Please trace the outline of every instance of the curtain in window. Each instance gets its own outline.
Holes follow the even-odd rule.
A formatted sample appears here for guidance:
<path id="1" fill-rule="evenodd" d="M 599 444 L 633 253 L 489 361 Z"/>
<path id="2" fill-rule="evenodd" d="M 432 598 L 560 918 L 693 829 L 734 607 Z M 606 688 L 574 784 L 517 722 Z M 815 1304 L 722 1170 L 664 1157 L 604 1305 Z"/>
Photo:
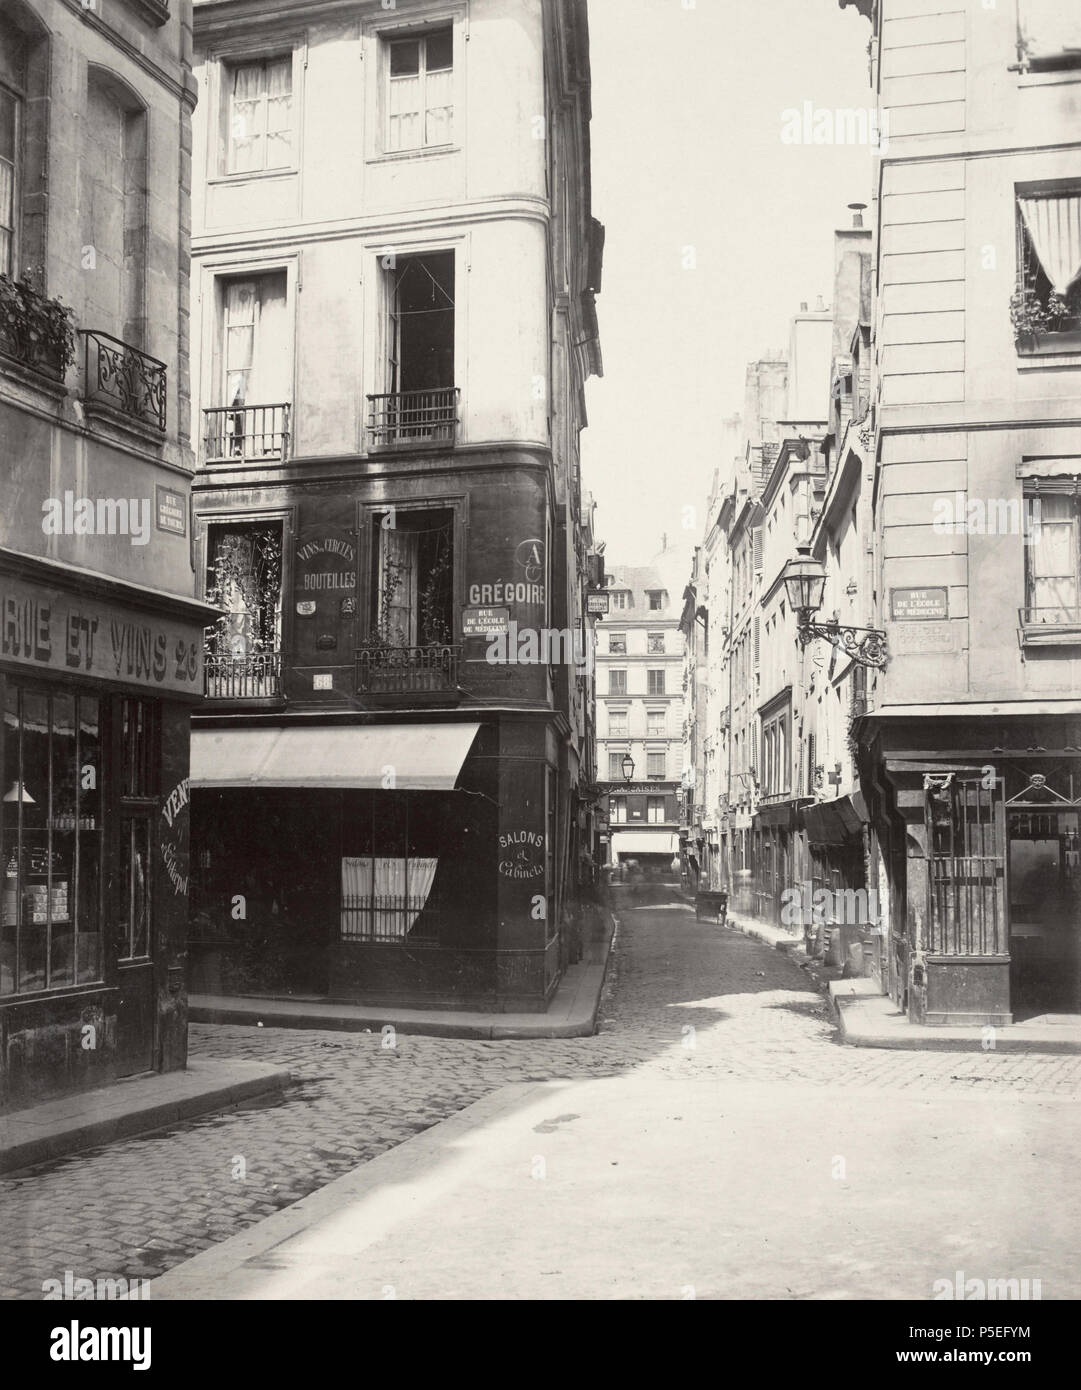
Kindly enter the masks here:
<path id="1" fill-rule="evenodd" d="M 1019 0 L 1019 25 L 1024 48 L 1030 57 L 1039 58 L 1060 56 L 1070 49 L 1081 49 L 1081 11 L 1073 0 Z"/>
<path id="2" fill-rule="evenodd" d="M 225 402 L 230 405 L 275 404 L 292 400 L 292 358 L 286 327 L 286 277 L 279 273 L 252 280 L 227 282 L 225 294 Z"/>
<path id="3" fill-rule="evenodd" d="M 1055 292 L 1062 296 L 1081 272 L 1081 195 L 1071 194 L 1058 197 L 1019 197 L 1018 201 L 1026 228 L 1042 267 Z"/>
<path id="4" fill-rule="evenodd" d="M 388 90 L 388 149 L 393 151 L 415 148 L 420 145 L 421 119 L 421 78 L 419 70 L 419 45 L 415 40 L 407 43 L 393 43 L 390 50 L 390 72 Z"/>
<path id="5" fill-rule="evenodd" d="M 434 857 L 421 857 L 408 859 L 408 905 L 406 931 L 411 931 L 429 898 L 438 865 L 438 859 Z"/>
<path id="6" fill-rule="evenodd" d="M 248 172 L 264 168 L 265 151 L 264 146 L 266 127 L 265 76 L 263 63 L 240 64 L 234 68 L 230 108 L 229 147 L 230 152 L 229 167 L 231 172 Z"/>
<path id="7" fill-rule="evenodd" d="M 342 875 L 341 934 L 343 939 L 370 939 L 372 935 L 372 906 L 373 862 L 371 858 L 343 857 L 341 871 Z"/>
<path id="8" fill-rule="evenodd" d="M 1031 583 L 1031 605 L 1039 611 L 1034 616 L 1035 621 L 1067 621 L 1078 604 L 1078 547 L 1075 499 L 1069 496 L 1046 495 L 1040 497 L 1040 523 L 1029 547 Z"/>
<path id="9" fill-rule="evenodd" d="M 292 128 L 292 55 L 267 62 L 266 67 L 267 110 L 266 115 L 266 169 L 287 167 L 292 163 L 293 153 Z"/>
<path id="10" fill-rule="evenodd" d="M 417 533 L 391 527 L 381 530 L 382 548 L 379 589 L 379 620 L 382 630 L 379 635 L 383 641 L 394 647 L 409 647 L 417 644 L 417 574 L 419 537 Z"/>
<path id="11" fill-rule="evenodd" d="M 453 72 L 448 69 L 443 71 L 427 72 L 426 78 L 425 143 L 429 145 L 449 144 L 453 135 Z"/>

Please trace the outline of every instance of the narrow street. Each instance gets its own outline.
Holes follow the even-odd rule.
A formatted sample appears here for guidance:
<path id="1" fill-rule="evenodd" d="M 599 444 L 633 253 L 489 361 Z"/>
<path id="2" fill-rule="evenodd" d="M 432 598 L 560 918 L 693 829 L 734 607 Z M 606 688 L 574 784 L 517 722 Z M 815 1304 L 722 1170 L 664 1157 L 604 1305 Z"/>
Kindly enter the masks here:
<path id="1" fill-rule="evenodd" d="M 247 1057 L 286 1065 L 296 1080 L 282 1103 L 244 1108 L 0 1179 L 0 1297 L 41 1298 L 44 1279 L 75 1277 L 155 1278 L 510 1083 L 622 1079 L 611 1090 L 613 1124 L 635 1112 L 658 1124 L 671 1117 L 667 1083 L 705 1083 L 693 1105 L 683 1084 L 670 1087 L 680 1128 L 668 1131 L 673 1166 L 690 1154 L 712 1152 L 718 1186 L 732 1200 L 760 1201 L 761 1174 L 798 1210 L 802 1185 L 847 1192 L 843 1157 L 858 1193 L 860 1164 L 883 1208 L 876 1220 L 877 1240 L 887 1241 L 912 1193 L 890 1195 L 890 1182 L 924 1181 L 915 1221 L 978 1230 L 986 1253 L 979 1274 L 1044 1276 L 1044 1298 L 1077 1296 L 1078 1276 L 1066 1275 L 1081 1228 L 1076 1208 L 1048 1203 L 1045 1221 L 1033 1216 L 1081 1159 L 1074 1102 L 1081 1093 L 1081 1057 L 863 1050 L 838 1046 L 823 997 L 804 971 L 782 954 L 726 928 L 699 922 L 670 888 L 615 890 L 619 926 L 595 1037 L 575 1040 L 492 1042 L 202 1025 L 192 1027 L 192 1055 Z M 829 1226 L 829 1202 L 807 1203 L 839 1244 L 799 1286 L 773 1278 L 773 1245 L 761 1245 L 760 1266 L 744 1270 L 745 1288 L 702 1285 L 698 1296 L 930 1297 L 929 1288 L 906 1286 L 903 1272 L 861 1287 L 845 1257 L 852 1234 L 846 1222 Z M 980 1126 L 1000 1137 L 996 1163 L 1017 1162 L 980 1189 L 970 1180 L 978 1168 L 986 1178 L 987 1153 L 965 1141 Z M 759 1230 L 782 1246 L 791 1240 L 790 1215 L 759 1208 Z M 666 1204 L 658 1202 L 651 1229 L 662 1263 L 666 1245 Z M 948 1193 L 935 1188 L 939 1162 L 952 1174 Z M 717 1124 L 718 1104 L 731 1120 L 722 1140 Z M 820 1171 L 807 1166 L 807 1145 L 822 1158 Z M 552 1113 L 577 1109 L 560 1098 Z M 709 1221 L 724 1220 L 720 1199 Z"/>

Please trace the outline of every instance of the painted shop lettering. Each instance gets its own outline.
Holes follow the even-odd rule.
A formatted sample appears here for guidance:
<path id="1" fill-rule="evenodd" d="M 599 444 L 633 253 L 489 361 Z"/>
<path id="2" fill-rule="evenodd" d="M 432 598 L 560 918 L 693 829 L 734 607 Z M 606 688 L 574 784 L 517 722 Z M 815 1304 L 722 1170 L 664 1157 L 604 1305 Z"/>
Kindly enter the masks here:
<path id="1" fill-rule="evenodd" d="M 186 778 L 177 784 L 166 800 L 162 812 L 168 826 L 172 828 L 173 822 L 178 812 L 189 803 L 190 778 Z"/>
<path id="2" fill-rule="evenodd" d="M 137 678 L 148 677 L 160 682 L 165 678 L 168 666 L 168 636 L 163 632 L 154 633 L 151 627 L 136 627 L 134 623 L 112 621 L 110 625 L 113 661 L 117 675 L 126 674 Z"/>
<path id="3" fill-rule="evenodd" d="M 45 662 L 51 660 L 50 607 L 31 599 L 20 599 L 9 595 L 4 598 L 2 624 L 0 628 L 0 654 Z"/>
<path id="4" fill-rule="evenodd" d="M 539 583 L 507 581 L 499 581 L 493 584 L 474 584 L 469 587 L 469 603 L 473 605 L 488 605 L 512 602 L 542 604 L 545 598 L 545 586 Z"/>
<path id="5" fill-rule="evenodd" d="M 354 548 L 350 543 L 340 540 L 329 538 L 325 538 L 309 542 L 298 547 L 297 556 L 302 560 L 306 561 L 320 554 L 331 554 L 340 556 L 349 562 L 354 560 L 355 553 Z"/>
<path id="6" fill-rule="evenodd" d="M 338 572 L 336 573 L 327 573 L 305 574 L 303 578 L 303 590 L 353 589 L 356 587 L 356 572 Z"/>

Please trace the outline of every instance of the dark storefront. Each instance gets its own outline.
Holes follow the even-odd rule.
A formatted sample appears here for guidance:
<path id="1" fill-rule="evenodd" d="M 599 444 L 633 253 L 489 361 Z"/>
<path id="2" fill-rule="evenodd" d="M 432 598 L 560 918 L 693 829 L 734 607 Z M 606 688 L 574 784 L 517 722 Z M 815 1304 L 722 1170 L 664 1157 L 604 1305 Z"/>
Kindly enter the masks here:
<path id="1" fill-rule="evenodd" d="M 890 992 L 914 1022 L 1003 1024 L 1048 1014 L 1081 1014 L 1081 717 L 1023 717 L 1004 709 L 998 717 L 945 718 L 872 717 L 865 739 L 884 789 L 882 816 L 875 826 L 889 871 L 891 894 Z"/>
<path id="2" fill-rule="evenodd" d="M 188 764 L 190 708 L 202 689 L 201 606 L 82 575 L 64 590 L 60 568 L 24 561 L 0 574 L 0 700 L 3 710 L 0 764 L 3 883 L 0 895 L 0 1104 L 11 1107 L 136 1073 L 185 1066 L 187 1015 L 183 955 L 188 906 Z"/>

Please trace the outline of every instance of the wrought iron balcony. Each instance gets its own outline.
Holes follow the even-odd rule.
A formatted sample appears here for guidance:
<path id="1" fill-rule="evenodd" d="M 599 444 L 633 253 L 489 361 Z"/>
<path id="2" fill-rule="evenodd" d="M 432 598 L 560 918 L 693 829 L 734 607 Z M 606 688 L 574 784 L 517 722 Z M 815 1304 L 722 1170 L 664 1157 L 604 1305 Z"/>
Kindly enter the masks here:
<path id="1" fill-rule="evenodd" d="M 460 391 L 456 386 L 431 390 L 403 392 L 368 396 L 369 408 L 369 437 L 372 447 L 403 446 L 434 443 L 454 444 L 457 436 Z"/>
<path id="2" fill-rule="evenodd" d="M 281 693 L 281 651 L 275 650 L 239 657 L 218 655 L 208 652 L 205 657 L 205 693 L 208 698 L 228 700 L 267 699 L 278 697 Z"/>
<path id="3" fill-rule="evenodd" d="M 59 301 L 42 295 L 26 279 L 15 280 L 0 274 L 0 354 L 21 366 L 61 383 L 75 354 L 74 333 L 71 322 L 72 311 Z"/>
<path id="4" fill-rule="evenodd" d="M 101 404 L 127 418 L 163 432 L 166 422 L 167 366 L 134 347 L 99 330 L 80 330 L 85 348 L 84 401 L 91 404 Z"/>
<path id="5" fill-rule="evenodd" d="M 289 453 L 291 408 L 289 403 L 209 408 L 204 410 L 204 463 L 220 463 L 286 461 Z"/>
<path id="6" fill-rule="evenodd" d="M 450 694 L 457 695 L 461 646 L 442 643 L 408 647 L 372 646 L 359 649 L 356 654 L 356 688 L 359 695 L 399 699 L 414 697 L 439 699 Z"/>

